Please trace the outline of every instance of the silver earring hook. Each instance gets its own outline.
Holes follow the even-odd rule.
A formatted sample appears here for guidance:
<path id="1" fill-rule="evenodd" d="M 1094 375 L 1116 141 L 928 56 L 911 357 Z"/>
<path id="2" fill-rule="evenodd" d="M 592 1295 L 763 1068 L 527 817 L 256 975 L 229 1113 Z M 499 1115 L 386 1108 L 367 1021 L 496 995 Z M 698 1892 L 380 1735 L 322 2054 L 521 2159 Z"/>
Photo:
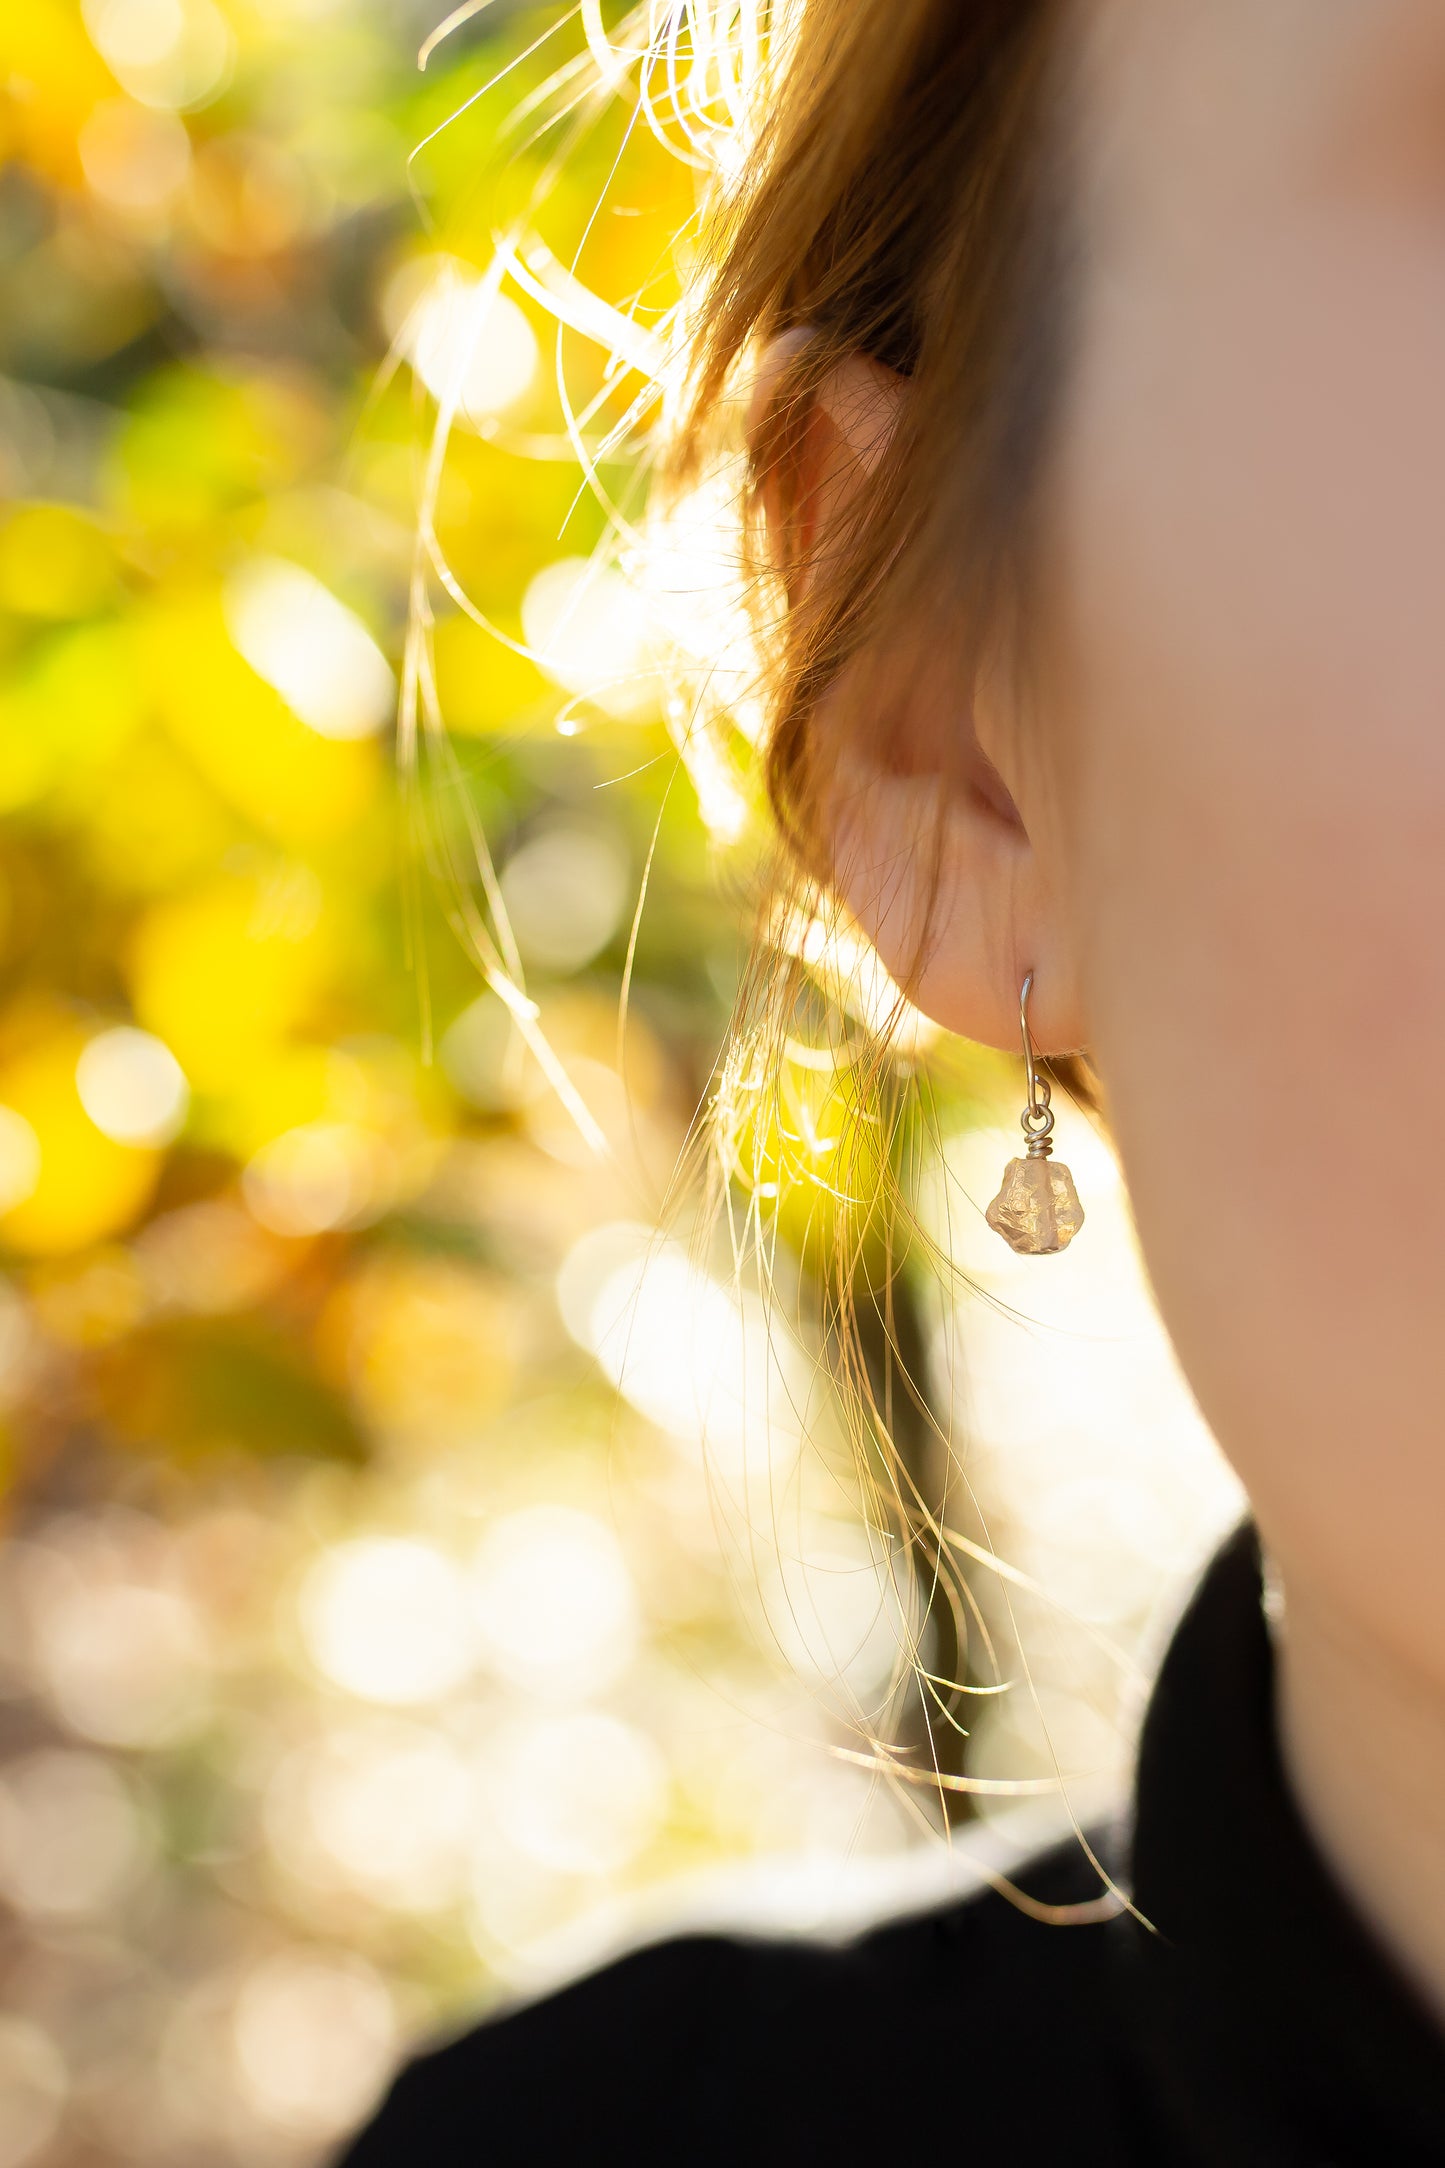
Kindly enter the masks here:
<path id="1" fill-rule="evenodd" d="M 1023 982 L 1020 998 L 1020 1027 L 1027 1082 L 1027 1103 L 1021 1124 L 1030 1140 L 1041 1140 L 1050 1136 L 1055 1124 L 1055 1118 L 1051 1109 L 1051 1087 L 1047 1078 L 1041 1076 L 1038 1071 L 1028 1016 L 1028 1008 L 1034 982 L 1034 973 L 1030 970 Z"/>

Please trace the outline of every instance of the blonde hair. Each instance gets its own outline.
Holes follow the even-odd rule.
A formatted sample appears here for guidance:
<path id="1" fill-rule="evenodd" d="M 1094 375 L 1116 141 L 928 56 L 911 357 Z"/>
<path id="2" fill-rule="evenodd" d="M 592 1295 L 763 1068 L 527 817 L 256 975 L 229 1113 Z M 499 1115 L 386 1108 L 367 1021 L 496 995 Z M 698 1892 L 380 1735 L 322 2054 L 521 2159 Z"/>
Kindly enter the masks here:
<path id="1" fill-rule="evenodd" d="M 1001 610 L 1018 609 L 1027 583 L 1030 505 L 1046 449 L 1066 334 L 1069 291 L 1062 141 L 1053 99 L 1062 9 L 1049 0 L 802 0 L 770 11 L 773 42 L 755 71 L 743 178 L 724 175 L 709 210 L 687 315 L 688 371 L 661 483 L 684 493 L 743 408 L 740 386 L 763 353 L 779 354 L 763 412 L 752 412 L 740 533 L 760 610 L 767 713 L 763 766 L 795 887 L 811 899 L 796 918 L 814 924 L 835 874 L 828 808 L 836 769 L 856 751 L 872 766 L 927 767 L 949 791 L 952 746 L 920 742 L 888 673 L 911 633 L 969 684 Z M 906 1204 L 906 1161 L 927 1142 L 927 1100 L 896 1056 L 902 1001 L 850 1050 L 853 1115 L 830 1200 L 835 1236 L 823 1279 L 823 1340 L 847 1405 L 871 1517 L 905 1543 L 925 1591 L 923 1611 L 948 1627 L 930 1668 L 918 1630 L 909 1649 L 933 1783 L 969 1792 L 954 1743 L 973 1639 L 987 1636 L 966 1568 L 997 1563 L 948 1521 L 948 1495 L 961 1484 L 950 1438 L 935 1420 L 894 1299 L 906 1255 L 923 1240 Z M 794 516 L 806 419 L 835 369 L 860 355 L 894 372 L 908 384 L 889 446 L 856 491 L 841 529 L 819 540 Z M 726 1088 L 740 1066 L 779 1082 L 776 1054 L 802 985 L 773 949 L 761 964 L 723 1076 L 721 1137 L 737 1134 Z M 911 1774 L 875 1740 L 884 1765 Z"/>
<path id="2" fill-rule="evenodd" d="M 669 714 L 682 756 L 704 791 L 718 763 L 711 735 L 719 705 L 743 700 L 784 852 L 711 1106 L 714 1178 L 738 1259 L 768 1260 L 777 1237 L 777 1200 L 792 1171 L 811 1189 L 803 1232 L 823 1295 L 816 1335 L 842 1399 L 869 1522 L 915 1564 L 922 1606 L 902 1618 L 903 1672 L 918 1681 L 930 1768 L 916 1771 L 859 1711 L 871 1765 L 951 1791 L 981 1790 L 934 1731 L 957 1732 L 971 1637 L 984 1627 L 965 1566 L 998 1562 L 946 1520 L 920 1464 L 952 1444 L 933 1417 L 895 1299 L 905 1254 L 922 1241 L 896 1177 L 927 1136 L 928 1108 L 911 1060 L 925 1027 L 836 910 L 827 809 L 830 773 L 853 745 L 881 764 L 928 765 L 948 783 L 949 747 L 914 744 L 869 655 L 881 629 L 914 628 L 967 680 L 1000 604 L 1017 601 L 1026 577 L 1029 509 L 1047 438 L 1067 320 L 1067 233 L 1051 88 L 1062 5 L 1051 0 L 646 0 L 606 33 L 595 0 L 580 0 L 596 99 L 634 82 L 639 112 L 700 171 L 701 209 L 681 304 L 650 340 L 652 380 L 627 422 L 655 398 L 654 516 L 663 532 L 727 497 L 737 589 L 750 611 L 749 671 L 695 671 L 673 696 Z M 863 354 L 910 386 L 890 445 L 821 552 L 796 518 L 800 439 L 818 392 L 841 361 Z M 833 1075 L 836 1130 L 825 1175 L 788 1165 L 798 1112 L 788 1101 L 812 1061 Z M 505 951 L 474 915 L 465 929 L 488 975 L 548 1060 Z M 744 425 L 753 374 L 764 352 L 782 353 L 764 410 Z M 435 704 L 419 639 L 409 674 L 412 722 Z M 943 1654 L 924 1658 L 924 1625 L 946 1618 Z M 851 669 L 853 697 L 823 702 Z M 521 273 L 522 252 L 509 240 L 503 268 Z M 479 839 L 488 901 L 501 914 Z M 423 547 L 441 565 L 425 513 Z M 468 0 L 443 31 L 487 2 Z"/>
<path id="3" fill-rule="evenodd" d="M 770 11 L 774 39 L 751 87 L 753 121 L 743 181 L 725 180 L 711 205 L 687 313 L 689 371 L 663 482 L 686 485 L 738 403 L 728 392 L 760 350 L 795 333 L 751 442 L 748 531 L 755 544 L 764 491 L 779 510 L 759 559 L 794 599 L 773 630 L 765 768 L 773 805 L 790 844 L 809 868 L 828 870 L 827 776 L 852 728 L 875 761 L 888 758 L 886 691 L 871 679 L 868 700 L 829 710 L 830 743 L 814 727 L 821 699 L 881 628 L 912 624 L 943 643 L 963 674 L 974 665 L 1001 588 L 1016 572 L 1030 490 L 1044 444 L 1063 331 L 1062 222 L 1046 108 L 1060 11 L 1048 0 L 798 0 Z M 840 362 L 863 355 L 909 381 L 890 446 L 854 498 L 844 531 L 811 548 L 791 523 L 799 434 L 820 388 Z"/>

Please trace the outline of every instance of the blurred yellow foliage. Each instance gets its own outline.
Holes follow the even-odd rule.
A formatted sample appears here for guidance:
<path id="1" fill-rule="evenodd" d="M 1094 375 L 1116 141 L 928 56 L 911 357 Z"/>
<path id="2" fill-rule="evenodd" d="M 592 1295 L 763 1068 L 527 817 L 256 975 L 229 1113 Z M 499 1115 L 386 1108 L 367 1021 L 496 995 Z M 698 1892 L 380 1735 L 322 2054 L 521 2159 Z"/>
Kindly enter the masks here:
<path id="1" fill-rule="evenodd" d="M 693 214 L 695 172 L 663 150 L 629 95 L 595 100 L 578 70 L 619 9 L 486 5 L 416 74 L 416 44 L 435 18 L 389 0 L 0 0 L 0 1718 L 0 1995 L 22 2046 L 0 2072 L 0 2157 L 12 2076 L 53 2120 L 25 2156 L 113 2168 L 154 2160 L 322 2168 L 375 2095 L 404 2039 L 525 1978 L 543 1937 L 688 1861 L 811 1832 L 820 1769 L 780 1746 L 793 1718 L 770 1671 L 761 1683 L 769 1752 L 749 1773 L 736 1692 L 751 1662 L 722 1569 L 689 1389 L 688 1301 L 702 1299 L 702 1379 L 749 1471 L 774 1465 L 768 1370 L 750 1306 L 663 1237 L 679 1155 L 708 1096 L 737 969 L 737 914 L 714 876 L 742 817 L 727 766 L 678 765 L 657 668 L 695 585 L 707 644 L 707 557 L 676 556 L 666 606 L 612 559 L 643 503 L 649 396 L 638 373 L 680 288 L 672 248 Z M 836 1197 L 867 1199 L 881 1154 L 850 1067 L 793 1048 L 776 1104 L 762 1079 L 729 1078 L 733 1173 L 776 1223 L 778 1286 L 807 1286 Z M 448 752 L 429 731 L 403 765 L 391 728 L 416 650 L 407 627 L 428 627 Z M 607 1351 L 641 1240 L 658 1230 L 650 1338 L 630 1386 Z M 89 1789 L 16 1820 L 37 1765 Z M 465 376 L 441 472 L 427 470 L 441 399 Z M 492 296 L 497 233 L 533 228 Z M 517 960 L 526 992 L 478 974 L 478 952 Z M 720 1735 L 705 1675 L 728 1672 Z"/>
<path id="2" fill-rule="evenodd" d="M 229 362 L 211 368 L 175 367 L 150 380 L 124 420 L 106 465 L 106 487 L 119 515 L 143 534 L 148 562 L 178 562 L 188 571 L 194 567 L 178 550 L 193 549 L 199 536 L 208 557 L 215 551 L 217 516 L 291 484 L 318 463 L 330 441 L 331 427 L 316 395 L 300 373 L 274 369 L 268 373 Z"/>
<path id="3" fill-rule="evenodd" d="M 78 793 L 74 812 L 89 866 L 105 887 L 143 894 L 162 894 L 183 888 L 215 865 L 237 835 L 237 823 L 178 751 L 160 737 L 147 735 L 127 745 L 124 757 L 111 765 L 104 789 Z"/>
<path id="4" fill-rule="evenodd" d="M 399 1253 L 379 1256 L 337 1291 L 323 1321 L 321 1343 L 328 1366 L 345 1374 L 367 1419 L 385 1437 L 434 1452 L 440 1439 L 453 1445 L 474 1434 L 505 1406 L 526 1349 L 522 1341 L 523 1311 L 506 1284 L 475 1268 L 443 1258 Z"/>
<path id="5" fill-rule="evenodd" d="M 551 727 L 563 698 L 528 658 L 459 613 L 443 621 L 436 629 L 434 644 L 438 693 L 449 725 L 460 733 L 482 735 Z"/>
<path id="6" fill-rule="evenodd" d="M 70 506 L 40 503 L 13 509 L 0 526 L 0 608 L 39 618 L 76 618 L 101 607 L 116 591 L 114 545 L 98 521 Z"/>
<path id="7" fill-rule="evenodd" d="M 82 1105 L 76 1085 L 76 1065 L 90 1035 L 81 1027 L 63 1019 L 0 1065 L 0 1103 L 29 1123 L 39 1146 L 39 1172 L 34 1190 L 0 1217 L 0 1238 L 11 1248 L 31 1256 L 54 1255 L 76 1250 L 129 1228 L 149 1203 L 159 1174 L 161 1155 L 153 1150 L 116 1143 L 96 1128 Z"/>
<path id="8" fill-rule="evenodd" d="M 318 883 L 304 868 L 280 868 L 267 875 L 225 875 L 195 891 L 154 904 L 140 921 L 131 944 L 130 976 L 136 1016 L 170 1046 L 198 1091 L 224 1094 L 311 1017 L 334 964 L 335 950 Z"/>
<path id="9" fill-rule="evenodd" d="M 61 0 L 14 0 L 0 12 L 0 82 L 6 87 L 0 98 L 0 155 L 8 145 L 38 171 L 64 183 L 75 180 L 78 167 L 76 144 L 79 128 L 98 99 L 114 91 L 114 82 L 83 30 L 77 10 Z"/>
<path id="10" fill-rule="evenodd" d="M 108 1245 L 86 1255 L 59 1257 L 37 1271 L 34 1286 L 35 1309 L 47 1332 L 60 1342 L 79 1348 L 103 1347 L 123 1337 L 142 1320 L 146 1307 L 144 1281 L 131 1252 L 118 1245 Z"/>
<path id="11" fill-rule="evenodd" d="M 179 745 L 218 792 L 264 834 L 298 847 L 352 828 L 379 786 L 382 757 L 375 743 L 328 740 L 307 727 L 237 653 L 229 638 L 218 589 L 171 590 L 159 596 L 138 627 L 141 667 L 150 700 Z"/>
<path id="12" fill-rule="evenodd" d="M 53 791 L 75 803 L 93 801 L 97 773 L 103 774 L 134 731 L 142 713 L 129 626 L 105 618 L 52 633 L 34 648 L 0 691 L 0 810 L 25 806 Z"/>

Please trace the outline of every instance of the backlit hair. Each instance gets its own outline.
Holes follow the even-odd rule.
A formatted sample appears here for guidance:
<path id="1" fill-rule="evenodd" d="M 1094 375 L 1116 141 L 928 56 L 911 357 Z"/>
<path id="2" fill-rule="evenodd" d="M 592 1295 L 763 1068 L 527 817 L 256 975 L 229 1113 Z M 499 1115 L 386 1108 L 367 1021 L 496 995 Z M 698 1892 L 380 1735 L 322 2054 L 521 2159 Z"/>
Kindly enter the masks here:
<path id="1" fill-rule="evenodd" d="M 929 1146 L 926 1090 L 909 1091 L 910 1057 L 927 1029 L 835 907 L 830 778 L 851 750 L 878 764 L 936 774 L 946 793 L 955 746 L 919 743 L 895 683 L 898 654 L 925 650 L 965 687 L 1027 595 L 1031 517 L 1066 354 L 1071 286 L 1066 141 L 1056 95 L 1064 0 L 647 0 L 605 31 L 597 0 L 579 0 L 597 98 L 628 92 L 637 115 L 699 170 L 701 201 L 680 303 L 667 323 L 645 334 L 515 235 L 502 240 L 497 271 L 591 337 L 612 312 L 620 361 L 645 383 L 624 420 L 654 417 L 653 512 L 623 538 L 640 562 L 710 522 L 751 620 L 747 659 L 681 673 L 668 718 L 704 808 L 725 765 L 711 734 L 719 713 L 754 743 L 786 855 L 710 1108 L 713 1163 L 737 1261 L 770 1288 L 781 1193 L 792 1178 L 812 1196 L 800 1240 L 824 1297 L 814 1334 L 845 1414 L 865 1516 L 878 1537 L 883 1602 L 900 1624 L 900 1682 L 914 1679 L 930 1767 L 910 1763 L 887 1745 L 887 1709 L 854 1712 L 871 1767 L 961 1793 L 981 1787 L 957 1769 L 958 1711 L 984 1623 L 967 1572 L 999 1563 L 946 1517 L 964 1484 L 948 1425 L 936 1421 L 922 1386 L 919 1327 L 899 1324 L 903 1256 L 924 1241 L 903 1204 L 910 1161 Z M 841 527 L 820 546 L 798 515 L 799 452 L 814 400 L 841 362 L 862 355 L 905 381 L 896 428 Z M 798 1148 L 797 1078 L 828 1072 L 842 1113 L 824 1168 Z M 477 959 L 549 1061 L 508 963 L 501 908 L 483 864 L 497 938 L 474 915 Z M 422 637 L 410 661 L 411 715 L 438 718 Z M 425 506 L 420 555 L 466 609 L 442 559 Z M 434 490 L 451 415 L 443 406 L 429 469 Z M 557 74 L 569 115 L 583 104 L 571 67 Z M 898 1596 L 897 1560 L 910 1560 L 916 1601 Z M 765 404 L 752 397 L 758 370 L 771 358 Z M 466 0 L 443 32 L 487 2 Z"/>

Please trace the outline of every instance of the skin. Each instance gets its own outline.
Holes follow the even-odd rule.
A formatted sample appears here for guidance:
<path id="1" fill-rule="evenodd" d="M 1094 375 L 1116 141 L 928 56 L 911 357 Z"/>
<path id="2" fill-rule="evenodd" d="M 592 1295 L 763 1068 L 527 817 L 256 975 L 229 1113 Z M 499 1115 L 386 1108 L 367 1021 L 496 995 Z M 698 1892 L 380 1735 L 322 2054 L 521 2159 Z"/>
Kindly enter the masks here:
<path id="1" fill-rule="evenodd" d="M 1021 966 L 1039 970 L 1035 1016 L 1046 1045 L 1088 1044 L 1098 1062 L 1158 1301 L 1201 1406 L 1245 1484 L 1285 1586 L 1280 1715 L 1286 1757 L 1305 1815 L 1346 1889 L 1445 2018 L 1445 1390 L 1445 1162 L 1435 1135 L 1435 1080 L 1445 1068 L 1445 13 L 1436 0 L 1079 0 L 1075 113 L 1080 287 L 1074 352 L 1048 482 L 1026 708 L 1004 680 L 928 693 L 930 728 L 967 734 L 1008 788 L 1017 824 L 972 794 L 949 808 L 941 937 L 915 991 L 946 1025 L 1008 1045 Z M 926 780 L 840 790 L 844 888 L 887 955 L 902 961 L 917 908 L 902 876 Z M 859 424 L 862 379 L 820 427 L 823 501 Z"/>

